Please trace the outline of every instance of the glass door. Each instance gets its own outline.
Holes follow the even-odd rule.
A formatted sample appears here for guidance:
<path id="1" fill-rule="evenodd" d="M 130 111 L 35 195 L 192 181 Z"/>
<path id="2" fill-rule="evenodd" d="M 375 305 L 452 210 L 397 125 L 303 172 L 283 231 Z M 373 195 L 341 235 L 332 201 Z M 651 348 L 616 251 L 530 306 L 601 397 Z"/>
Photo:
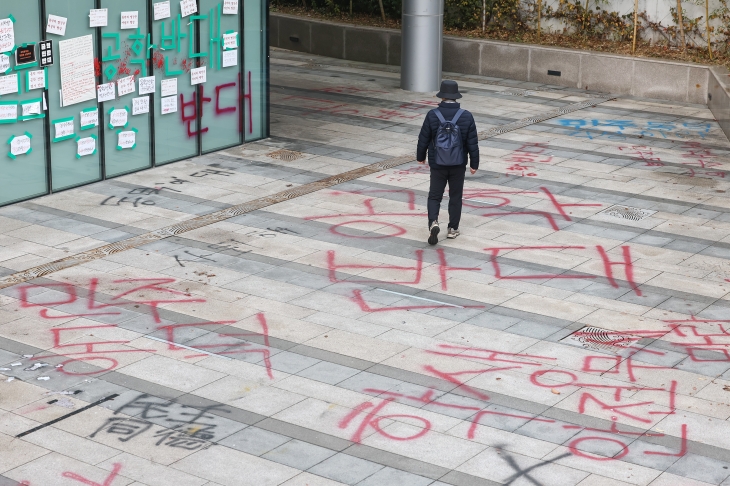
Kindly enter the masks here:
<path id="1" fill-rule="evenodd" d="M 48 67 L 48 104 L 50 124 L 52 189 L 56 191 L 100 180 L 102 176 L 101 155 L 99 148 L 99 125 L 93 122 L 96 113 L 100 124 L 102 120 L 96 100 L 96 75 L 93 61 L 96 57 L 97 29 L 90 27 L 90 18 L 87 12 L 95 8 L 95 0 L 45 0 L 46 14 L 44 25 L 45 38 L 52 42 L 54 64 Z"/>
<path id="2" fill-rule="evenodd" d="M 38 2 L 4 2 L 0 3 L 0 141 L 3 145 L 0 149 L 0 205 L 45 194 L 48 190 L 45 140 L 46 136 L 45 122 L 47 114 L 43 107 L 43 98 L 45 94 L 45 71 L 39 68 L 37 61 L 26 62 L 31 58 L 31 52 L 37 58 L 39 51 L 38 41 L 41 37 L 39 20 L 41 16 Z M 19 47 L 26 57 L 20 59 L 21 63 L 17 63 L 15 54 Z"/>

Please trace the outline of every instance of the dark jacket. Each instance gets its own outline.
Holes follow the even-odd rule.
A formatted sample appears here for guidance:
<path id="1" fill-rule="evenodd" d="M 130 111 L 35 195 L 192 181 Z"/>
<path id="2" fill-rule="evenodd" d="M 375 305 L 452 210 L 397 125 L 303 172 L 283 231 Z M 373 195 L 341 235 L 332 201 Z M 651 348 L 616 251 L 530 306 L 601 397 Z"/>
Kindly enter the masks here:
<path id="1" fill-rule="evenodd" d="M 467 154 L 469 155 L 471 168 L 477 170 L 479 165 L 479 157 L 478 136 L 474 119 L 472 115 L 469 111 L 465 111 L 460 117 L 457 122 L 464 146 L 464 161 L 462 165 L 465 167 L 467 162 Z M 432 110 L 427 114 L 419 135 L 417 147 L 417 161 L 425 160 L 426 152 L 428 152 L 428 161 L 431 168 L 442 169 L 446 167 L 435 164 L 435 155 L 432 143 L 440 125 L 439 119 Z M 441 102 L 438 108 L 445 119 L 449 122 L 460 108 L 460 103 L 447 103 Z"/>

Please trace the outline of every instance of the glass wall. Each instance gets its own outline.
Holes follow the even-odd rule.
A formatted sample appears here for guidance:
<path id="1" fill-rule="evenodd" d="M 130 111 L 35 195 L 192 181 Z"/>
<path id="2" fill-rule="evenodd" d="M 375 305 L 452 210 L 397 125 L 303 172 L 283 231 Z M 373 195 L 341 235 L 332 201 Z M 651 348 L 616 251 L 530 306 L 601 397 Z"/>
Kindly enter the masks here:
<path id="1" fill-rule="evenodd" d="M 268 91 L 267 0 L 27 0 L 26 2 L 0 2 L 0 139 L 8 145 L 0 156 L 0 205 L 6 204 L 218 150 L 268 136 Z"/>

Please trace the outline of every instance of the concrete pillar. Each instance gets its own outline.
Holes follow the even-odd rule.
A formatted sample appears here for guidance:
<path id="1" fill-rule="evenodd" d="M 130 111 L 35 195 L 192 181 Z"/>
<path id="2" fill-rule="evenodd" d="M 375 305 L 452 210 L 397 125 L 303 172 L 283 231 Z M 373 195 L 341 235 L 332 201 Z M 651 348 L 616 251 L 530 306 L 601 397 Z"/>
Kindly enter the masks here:
<path id="1" fill-rule="evenodd" d="M 402 9 L 402 42 L 401 65 L 401 88 L 408 91 L 423 92 L 439 91 L 442 72 L 442 45 L 444 0 L 403 0 Z"/>

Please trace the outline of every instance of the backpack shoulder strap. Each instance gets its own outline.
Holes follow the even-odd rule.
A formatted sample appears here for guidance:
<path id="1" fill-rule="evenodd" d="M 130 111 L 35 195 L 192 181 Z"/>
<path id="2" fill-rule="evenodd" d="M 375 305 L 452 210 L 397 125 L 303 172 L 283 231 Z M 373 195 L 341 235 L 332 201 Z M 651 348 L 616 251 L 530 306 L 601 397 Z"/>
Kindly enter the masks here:
<path id="1" fill-rule="evenodd" d="M 457 122 L 459 118 L 465 111 L 464 109 L 459 109 L 452 120 L 451 121 L 452 124 L 456 125 Z"/>
<path id="2" fill-rule="evenodd" d="M 439 120 L 441 124 L 445 123 L 446 120 L 438 109 L 433 109 L 432 111 L 435 113 Z"/>

